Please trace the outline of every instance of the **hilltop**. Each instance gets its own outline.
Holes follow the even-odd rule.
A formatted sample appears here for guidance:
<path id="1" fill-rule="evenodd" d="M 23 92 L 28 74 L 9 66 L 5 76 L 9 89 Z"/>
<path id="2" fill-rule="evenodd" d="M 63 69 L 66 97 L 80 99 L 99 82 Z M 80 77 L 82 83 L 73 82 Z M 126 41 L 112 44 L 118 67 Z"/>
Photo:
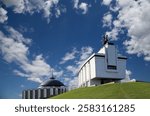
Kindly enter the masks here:
<path id="1" fill-rule="evenodd" d="M 150 99 L 150 83 L 138 82 L 127 82 L 129 83 L 124 83 L 106 84 L 102 85 L 93 87 L 88 87 L 80 88 L 73 90 L 70 91 L 54 97 L 51 98 L 56 99 Z"/>

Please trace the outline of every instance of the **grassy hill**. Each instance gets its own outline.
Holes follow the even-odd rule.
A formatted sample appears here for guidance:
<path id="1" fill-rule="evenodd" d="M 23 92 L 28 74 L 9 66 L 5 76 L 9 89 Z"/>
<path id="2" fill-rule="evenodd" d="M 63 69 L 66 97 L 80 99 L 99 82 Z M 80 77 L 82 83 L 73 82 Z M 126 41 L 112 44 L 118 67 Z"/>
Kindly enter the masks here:
<path id="1" fill-rule="evenodd" d="M 150 99 L 150 83 L 138 82 L 131 82 L 127 83 L 123 83 L 107 84 L 99 86 L 94 87 L 90 87 L 80 88 L 67 92 L 57 96 L 53 97 L 55 99 Z"/>

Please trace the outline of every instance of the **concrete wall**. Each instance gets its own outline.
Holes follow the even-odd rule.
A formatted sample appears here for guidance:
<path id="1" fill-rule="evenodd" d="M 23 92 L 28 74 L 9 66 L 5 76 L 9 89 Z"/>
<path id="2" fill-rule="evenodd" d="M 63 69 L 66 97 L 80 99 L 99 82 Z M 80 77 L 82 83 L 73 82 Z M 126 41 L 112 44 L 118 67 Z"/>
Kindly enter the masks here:
<path id="1" fill-rule="evenodd" d="M 96 59 L 96 76 L 94 77 L 105 78 L 111 78 L 115 79 L 113 78 L 120 79 L 125 78 L 126 63 L 126 60 L 124 59 L 117 59 L 117 69 L 115 70 L 107 69 L 107 64 L 105 60 L 105 58 L 99 57 L 94 58 Z"/>

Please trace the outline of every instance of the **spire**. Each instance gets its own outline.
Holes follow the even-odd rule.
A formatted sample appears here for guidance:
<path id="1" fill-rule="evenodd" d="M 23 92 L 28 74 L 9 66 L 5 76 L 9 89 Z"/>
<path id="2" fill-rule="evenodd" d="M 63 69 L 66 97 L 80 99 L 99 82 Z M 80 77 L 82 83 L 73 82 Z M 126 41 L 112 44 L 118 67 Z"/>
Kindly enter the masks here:
<path id="1" fill-rule="evenodd" d="M 51 75 L 50 79 L 55 79 L 54 75 L 53 74 L 53 69 L 51 69 Z"/>

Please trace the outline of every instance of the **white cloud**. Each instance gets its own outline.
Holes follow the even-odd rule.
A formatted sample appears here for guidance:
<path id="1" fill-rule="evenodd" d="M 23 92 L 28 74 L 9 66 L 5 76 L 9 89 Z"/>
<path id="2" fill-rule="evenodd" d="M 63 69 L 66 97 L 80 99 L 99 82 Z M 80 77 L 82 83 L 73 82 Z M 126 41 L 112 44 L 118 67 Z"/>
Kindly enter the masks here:
<path id="1" fill-rule="evenodd" d="M 25 6 L 25 1 L 23 0 L 2 0 L 3 3 L 8 7 L 13 7 L 14 12 L 19 13 L 20 13 L 24 12 Z"/>
<path id="2" fill-rule="evenodd" d="M 28 52 L 28 48 L 25 43 L 28 43 L 29 40 L 24 38 L 24 40 L 19 32 L 18 33 L 18 35 L 14 35 L 12 34 L 17 34 L 17 33 L 13 33 L 13 31 L 16 31 L 12 28 L 8 28 L 8 32 L 11 33 L 9 36 L 3 35 L 5 34 L 0 31 L 0 47 L 1 53 L 2 53 L 5 60 L 10 63 L 16 61 L 14 62 L 18 62 L 22 63 L 27 62 L 28 58 L 27 60 L 27 57 L 26 57 L 29 51 Z M 22 38 L 18 39 L 20 38 L 15 38 L 20 36 Z"/>
<path id="3" fill-rule="evenodd" d="M 59 0 L 2 0 L 3 3 L 8 7 L 12 7 L 14 12 L 17 13 L 28 13 L 32 14 L 36 12 L 39 13 L 39 12 L 43 12 L 43 16 L 48 19 L 46 20 L 49 22 L 50 22 L 50 18 L 52 15 L 52 8 L 54 8 L 56 14 L 54 14 L 58 17 L 61 13 L 61 12 L 58 6 Z"/>
<path id="4" fill-rule="evenodd" d="M 74 66 L 70 65 L 66 67 L 67 71 L 71 72 L 74 77 L 77 73 L 79 69 L 78 68 L 80 67 L 76 66 Z"/>
<path id="5" fill-rule="evenodd" d="M 82 47 L 81 49 L 81 53 L 80 60 L 85 60 L 92 54 L 93 50 L 93 48 L 89 46 L 85 47 Z"/>
<path id="6" fill-rule="evenodd" d="M 106 13 L 103 17 L 103 26 L 107 26 L 111 27 L 112 21 L 112 14 L 111 16 L 110 12 Z"/>
<path id="7" fill-rule="evenodd" d="M 52 15 L 51 12 L 51 10 L 53 6 L 58 4 L 59 0 L 49 0 L 45 2 L 44 5 L 43 10 L 44 8 L 44 17 L 49 19 L 48 22 L 50 22 L 50 19 L 48 17 Z M 60 15 L 60 11 L 57 7 L 57 9 L 56 12 L 58 17 Z M 58 12 L 59 12 L 59 13 L 58 14 Z"/>
<path id="8" fill-rule="evenodd" d="M 78 9 L 79 0 L 73 0 L 74 4 L 74 8 Z"/>
<path id="9" fill-rule="evenodd" d="M 103 0 L 102 4 L 107 5 L 107 6 L 111 4 L 110 3 L 113 1 L 111 0 Z"/>
<path id="10" fill-rule="evenodd" d="M 23 77 L 29 77 L 29 75 L 24 73 L 20 71 L 15 69 L 13 72 L 18 76 Z"/>
<path id="11" fill-rule="evenodd" d="M 135 82 L 136 80 L 135 79 L 131 79 L 132 72 L 130 70 L 126 70 L 126 75 L 125 79 L 121 80 L 121 82 Z"/>
<path id="12" fill-rule="evenodd" d="M 76 89 L 78 86 L 78 77 L 74 77 L 73 79 L 69 81 L 69 90 Z"/>
<path id="13" fill-rule="evenodd" d="M 75 63 L 73 65 L 69 65 L 66 67 L 67 71 L 71 72 L 72 74 L 70 75 L 76 75 L 80 66 L 80 64 L 81 66 L 83 62 L 92 54 L 93 50 L 93 48 L 89 46 L 85 47 L 82 47 L 81 50 L 78 50 L 74 49 L 71 51 L 75 51 L 70 53 L 71 55 L 71 57 L 73 53 L 73 57 L 70 58 L 76 59 L 72 62 Z M 66 56 L 70 56 L 69 55 L 67 52 L 68 55 Z M 66 62 L 69 60 L 64 61 Z"/>
<path id="14" fill-rule="evenodd" d="M 14 29 L 10 27 L 7 27 L 6 30 L 8 31 L 9 35 L 6 36 L 3 32 L 0 31 L 0 52 L 5 60 L 9 63 L 15 62 L 18 66 L 19 66 L 17 70 L 16 68 L 14 71 L 15 74 L 22 77 L 26 77 L 29 80 L 40 83 L 46 79 L 51 75 L 51 71 L 52 69 L 50 65 L 46 63 L 45 59 L 43 58 L 42 54 L 35 56 L 35 58 L 34 60 L 30 60 L 28 57 L 29 53 L 29 48 L 28 46 L 31 42 L 31 40 L 27 38 L 24 38 L 23 35 Z M 63 73 L 63 71 L 57 71 L 53 69 L 56 76 L 61 76 Z"/>
<path id="15" fill-rule="evenodd" d="M 77 78 L 78 80 L 77 75 L 78 71 L 83 62 L 92 54 L 93 50 L 93 48 L 89 46 L 85 47 L 83 47 L 79 50 L 76 50 L 76 54 L 74 54 L 74 57 L 76 58 L 73 59 L 71 64 L 67 66 L 66 67 L 66 72 L 65 76 L 64 74 L 65 78 L 64 82 L 68 84 L 70 89 L 74 89 L 74 88 L 78 87 L 78 82 Z M 71 50 L 74 51 L 74 50 L 75 49 Z"/>
<path id="16" fill-rule="evenodd" d="M 7 15 L 7 11 L 4 9 L 0 7 L 0 23 L 5 23 L 3 22 L 7 21 L 8 17 Z"/>
<path id="17" fill-rule="evenodd" d="M 84 2 L 79 3 L 79 0 L 73 0 L 74 4 L 74 8 L 78 10 L 82 10 L 82 14 L 86 14 L 88 12 L 88 8 L 91 6 Z"/>
<path id="18" fill-rule="evenodd" d="M 82 14 L 86 14 L 88 11 L 88 4 L 86 3 L 82 3 L 79 5 L 79 9 L 81 9 L 83 11 Z"/>
<path id="19" fill-rule="evenodd" d="M 64 57 L 62 59 L 60 63 L 61 64 L 63 64 L 67 62 L 68 61 L 75 59 L 75 54 L 78 52 L 75 48 L 71 51 L 73 52 L 70 52 L 66 53 Z"/>
<path id="20" fill-rule="evenodd" d="M 127 50 L 127 53 L 132 54 L 136 54 L 139 56 L 144 56 L 144 58 L 146 61 L 150 61 L 150 22 L 150 12 L 149 14 L 150 8 L 150 1 L 148 0 L 125 0 L 127 1 L 121 0 L 117 0 L 114 2 L 116 2 L 114 7 L 118 10 L 116 10 L 117 17 L 113 17 L 114 21 L 112 22 L 113 26 L 112 30 L 107 32 L 111 37 L 113 39 L 117 40 L 116 37 L 124 31 L 124 29 L 127 30 L 128 39 L 125 40 L 124 44 Z"/>
<path id="21" fill-rule="evenodd" d="M 80 53 L 76 55 L 79 55 L 79 58 L 75 60 L 74 64 L 72 65 L 67 66 L 66 68 L 68 72 L 71 72 L 70 75 L 75 76 L 77 76 L 77 74 L 79 70 L 79 69 L 81 66 L 85 61 L 93 52 L 93 48 L 88 46 L 89 47 L 82 47 L 80 51 L 77 52 Z"/>
<path id="22" fill-rule="evenodd" d="M 113 39 L 113 40 L 117 40 L 118 39 L 118 35 L 120 30 L 118 28 L 114 28 L 110 31 L 108 31 L 107 30 L 106 35 L 109 35 L 107 36 Z"/>
<path id="23" fill-rule="evenodd" d="M 53 73 L 54 77 L 59 78 L 64 74 L 64 71 L 62 70 L 58 71 L 53 69 L 55 71 Z"/>

